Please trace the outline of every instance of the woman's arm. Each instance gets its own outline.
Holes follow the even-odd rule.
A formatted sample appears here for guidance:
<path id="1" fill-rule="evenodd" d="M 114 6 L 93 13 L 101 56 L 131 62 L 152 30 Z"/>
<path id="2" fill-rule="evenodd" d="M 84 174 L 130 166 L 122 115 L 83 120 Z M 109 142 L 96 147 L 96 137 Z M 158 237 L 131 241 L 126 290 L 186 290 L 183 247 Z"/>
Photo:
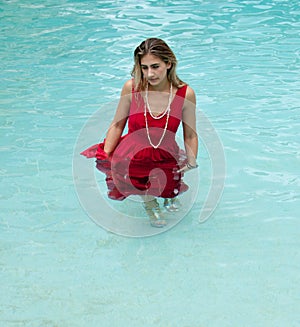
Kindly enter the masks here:
<path id="1" fill-rule="evenodd" d="M 183 135 L 188 164 L 188 169 L 183 169 L 186 170 L 190 169 L 193 167 L 197 167 L 197 163 L 196 161 L 198 150 L 198 137 L 196 129 L 196 97 L 193 89 L 188 86 L 186 94 L 185 102 L 183 108 L 182 125 L 183 123 Z"/>
<path id="2" fill-rule="evenodd" d="M 106 135 L 104 150 L 108 155 L 114 151 L 117 145 L 125 127 L 129 114 L 131 102 L 132 84 L 132 80 L 128 80 L 124 85 L 122 89 L 120 99 L 116 111 L 114 118 L 112 122 Z"/>

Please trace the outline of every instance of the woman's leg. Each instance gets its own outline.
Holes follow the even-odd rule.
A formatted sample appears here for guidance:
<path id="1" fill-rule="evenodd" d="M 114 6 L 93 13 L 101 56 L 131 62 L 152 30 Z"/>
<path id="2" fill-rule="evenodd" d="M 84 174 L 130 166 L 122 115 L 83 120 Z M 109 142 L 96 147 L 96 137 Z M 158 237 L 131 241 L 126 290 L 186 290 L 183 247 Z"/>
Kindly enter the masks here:
<path id="1" fill-rule="evenodd" d="M 150 220 L 150 224 L 154 227 L 162 227 L 166 226 L 166 222 L 162 217 L 162 213 L 159 204 L 157 200 L 154 196 L 148 195 L 145 195 L 141 196 L 143 200 L 143 205 Z"/>
<path id="2" fill-rule="evenodd" d="M 175 198 L 165 198 L 164 201 L 164 207 L 170 212 L 175 212 L 179 211 L 180 207 L 181 207 L 181 203 L 179 201 L 177 197 L 173 197 Z"/>

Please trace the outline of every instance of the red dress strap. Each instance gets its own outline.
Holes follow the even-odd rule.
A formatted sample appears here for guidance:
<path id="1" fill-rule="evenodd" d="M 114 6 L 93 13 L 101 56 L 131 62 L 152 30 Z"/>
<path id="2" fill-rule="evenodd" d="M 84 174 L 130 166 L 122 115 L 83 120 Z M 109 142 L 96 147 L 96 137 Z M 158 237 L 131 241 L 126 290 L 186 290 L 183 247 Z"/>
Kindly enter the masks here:
<path id="1" fill-rule="evenodd" d="M 185 98 L 187 87 L 188 85 L 186 84 L 180 88 L 178 88 L 177 93 L 177 95 L 183 97 L 181 98 Z"/>

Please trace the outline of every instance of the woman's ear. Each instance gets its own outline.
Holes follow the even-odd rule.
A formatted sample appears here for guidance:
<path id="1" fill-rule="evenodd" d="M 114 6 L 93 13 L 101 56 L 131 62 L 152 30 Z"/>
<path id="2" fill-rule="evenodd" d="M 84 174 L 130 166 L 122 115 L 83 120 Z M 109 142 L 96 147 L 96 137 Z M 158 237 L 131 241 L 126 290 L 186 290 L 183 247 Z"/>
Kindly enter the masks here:
<path id="1" fill-rule="evenodd" d="M 166 63 L 166 68 L 169 69 L 172 67 L 172 63 L 171 62 L 167 62 L 169 63 Z"/>

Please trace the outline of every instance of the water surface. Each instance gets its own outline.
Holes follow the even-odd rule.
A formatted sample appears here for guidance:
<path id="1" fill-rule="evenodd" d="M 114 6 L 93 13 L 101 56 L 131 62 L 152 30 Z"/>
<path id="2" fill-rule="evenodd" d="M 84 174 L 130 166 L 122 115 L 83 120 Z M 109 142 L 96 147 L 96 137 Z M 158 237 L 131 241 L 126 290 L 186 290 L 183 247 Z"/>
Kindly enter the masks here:
<path id="1" fill-rule="evenodd" d="M 1 274 L 0 321 L 2 326 L 161 326 L 165 327 L 236 326 L 299 326 L 299 220 L 300 102 L 299 49 L 300 7 L 298 1 L 271 0 L 239 1 L 88 1 L 15 1 L 1 2 L 1 112 L 1 243 L 0 270 Z M 226 158 L 226 182 L 222 199 L 211 218 L 203 224 L 199 224 L 199 215 L 209 184 L 210 161 L 204 144 L 200 144 L 199 164 L 202 183 L 198 197 L 188 215 L 170 231 L 150 238 L 132 239 L 109 233 L 95 224 L 80 205 L 75 191 L 72 173 L 73 150 L 81 128 L 94 112 L 116 101 L 123 83 L 130 77 L 133 48 L 148 36 L 161 37 L 169 43 L 179 59 L 178 75 L 193 87 L 197 95 L 198 107 L 210 120 L 222 141 Z M 104 113 L 109 125 L 109 112 Z"/>

